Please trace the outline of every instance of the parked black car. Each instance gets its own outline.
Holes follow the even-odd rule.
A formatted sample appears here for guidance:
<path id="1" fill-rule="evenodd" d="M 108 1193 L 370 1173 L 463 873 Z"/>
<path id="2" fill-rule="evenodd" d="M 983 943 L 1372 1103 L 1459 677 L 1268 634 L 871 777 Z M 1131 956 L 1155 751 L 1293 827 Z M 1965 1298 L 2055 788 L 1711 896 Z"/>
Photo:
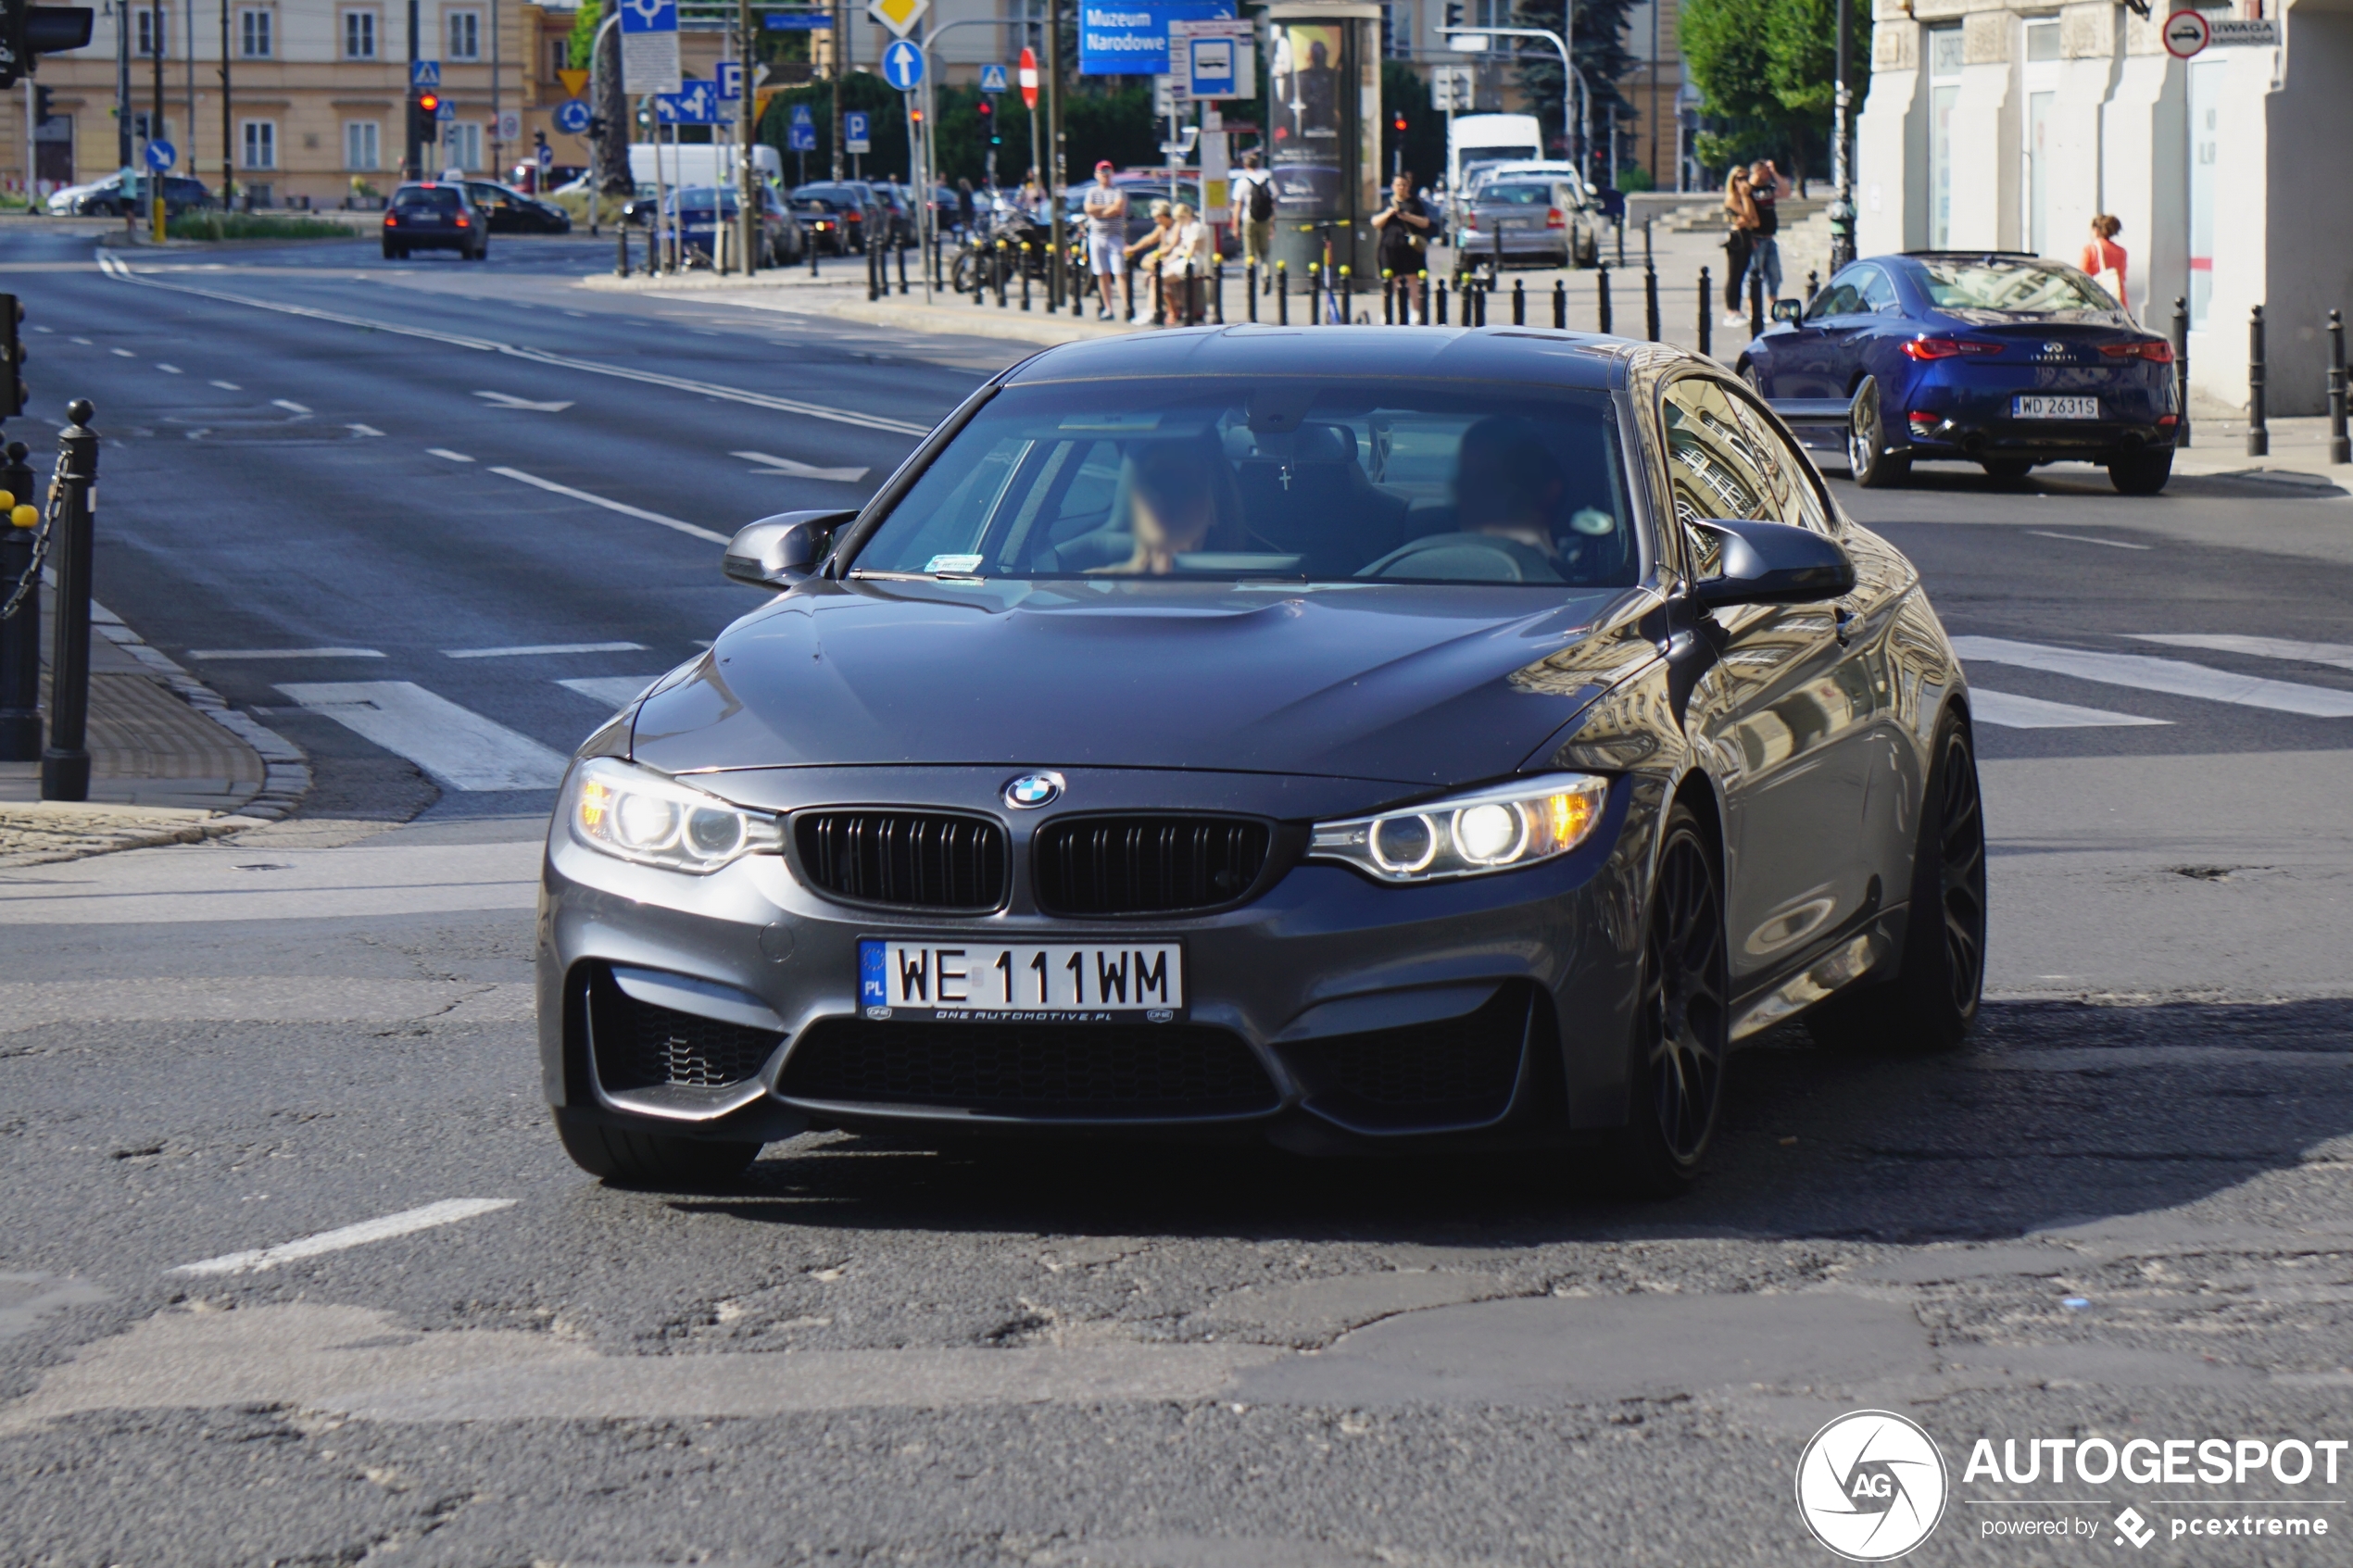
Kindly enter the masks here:
<path id="1" fill-rule="evenodd" d="M 52 194 L 45 207 L 52 216 L 122 216 L 145 210 L 150 198 L 144 175 L 131 175 L 127 191 L 123 175 L 119 172 L 87 184 L 70 186 Z M 176 217 L 188 210 L 211 210 L 219 205 L 213 194 L 197 178 L 167 174 L 162 181 L 167 217 Z"/>
<path id="2" fill-rule="evenodd" d="M 572 219 L 561 207 L 505 184 L 490 182 L 467 181 L 464 185 L 470 200 L 485 217 L 491 232 L 547 233 L 562 234 L 572 231 Z"/>
<path id="3" fill-rule="evenodd" d="M 449 249 L 473 260 L 486 259 L 489 234 L 486 218 L 472 202 L 464 183 L 456 182 L 417 182 L 399 185 L 388 204 L 382 229 L 384 257 L 396 260 L 417 250 Z"/>

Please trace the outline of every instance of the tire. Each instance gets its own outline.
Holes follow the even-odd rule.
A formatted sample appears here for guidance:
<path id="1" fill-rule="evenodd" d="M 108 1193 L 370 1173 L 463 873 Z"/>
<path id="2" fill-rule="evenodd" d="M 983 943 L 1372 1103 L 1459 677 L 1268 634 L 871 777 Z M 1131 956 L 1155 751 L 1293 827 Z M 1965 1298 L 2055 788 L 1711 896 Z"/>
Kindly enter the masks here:
<path id="1" fill-rule="evenodd" d="M 2033 466 L 2030 460 L 2016 458 L 1980 458 L 1981 466 L 1992 480 L 2004 484 L 2012 484 L 2023 482 L 2031 472 Z"/>
<path id="2" fill-rule="evenodd" d="M 474 249 L 471 256 L 471 259 L 478 262 L 487 260 L 488 247 L 486 242 Z"/>
<path id="3" fill-rule="evenodd" d="M 387 241 L 383 244 L 382 251 L 384 259 L 398 259 L 403 254 L 399 247 Z"/>
<path id="4" fill-rule="evenodd" d="M 1853 480 L 1861 488 L 1889 488 L 1902 484 L 1908 477 L 1912 459 L 1908 452 L 1889 452 L 1876 381 L 1867 377 L 1859 388 L 1847 436 L 1847 454 Z"/>
<path id="5" fill-rule="evenodd" d="M 1724 1067 L 1729 1049 L 1730 991 L 1718 859 L 1691 809 L 1678 802 L 1668 813 L 1650 903 L 1629 1060 L 1629 1114 L 1611 1175 L 1615 1185 L 1631 1195 L 1652 1198 L 1676 1197 L 1691 1188 L 1705 1162 L 1720 1113 Z"/>
<path id="6" fill-rule="evenodd" d="M 2138 452 L 2111 460 L 2108 466 L 2113 486 L 2120 493 L 2130 495 L 2153 495 L 2161 492 L 2169 483 L 2174 450 L 2170 446 Z"/>
<path id="7" fill-rule="evenodd" d="M 560 1140 L 577 1167 L 614 1185 L 659 1188 L 698 1189 L 720 1185 L 741 1174 L 763 1147 L 756 1142 L 714 1141 L 626 1130 L 591 1122 L 563 1107 L 550 1108 Z"/>
<path id="8" fill-rule="evenodd" d="M 1892 982 L 1832 997 L 1808 1014 L 1805 1022 L 1817 1043 L 1834 1050 L 1887 1054 L 1949 1050 L 1968 1037 L 1979 1016 L 1984 968 L 1985 914 L 1985 859 L 1982 803 L 1970 734 L 1957 714 L 1948 711 L 1938 726 L 1916 849 L 1905 948 L 1898 972 Z"/>

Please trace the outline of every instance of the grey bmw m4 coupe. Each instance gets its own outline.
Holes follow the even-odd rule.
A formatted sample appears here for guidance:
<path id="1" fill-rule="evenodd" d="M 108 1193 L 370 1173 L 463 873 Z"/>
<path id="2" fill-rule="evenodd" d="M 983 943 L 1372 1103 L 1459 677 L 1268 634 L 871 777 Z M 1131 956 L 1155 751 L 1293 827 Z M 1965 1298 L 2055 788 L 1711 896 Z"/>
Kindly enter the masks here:
<path id="1" fill-rule="evenodd" d="M 564 1147 L 585 1170 L 618 1183 L 708 1185 L 743 1171 L 763 1144 L 815 1129 L 1257 1138 L 1302 1153 L 1529 1146 L 1581 1148 L 1639 1190 L 1671 1195 L 1698 1174 L 1721 1113 L 1728 1053 L 1761 1031 L 1801 1017 L 1825 1045 L 1892 1051 L 1953 1045 L 1977 1016 L 1985 931 L 1983 841 L 1966 683 L 1911 563 L 1841 511 L 1780 418 L 1715 362 L 1659 345 L 1539 330 L 1221 327 L 1063 345 L 999 374 L 939 426 L 863 508 L 756 521 L 728 546 L 723 569 L 766 597 L 588 740 L 571 767 L 547 837 L 538 928 L 538 1006 L 545 1086 Z"/>

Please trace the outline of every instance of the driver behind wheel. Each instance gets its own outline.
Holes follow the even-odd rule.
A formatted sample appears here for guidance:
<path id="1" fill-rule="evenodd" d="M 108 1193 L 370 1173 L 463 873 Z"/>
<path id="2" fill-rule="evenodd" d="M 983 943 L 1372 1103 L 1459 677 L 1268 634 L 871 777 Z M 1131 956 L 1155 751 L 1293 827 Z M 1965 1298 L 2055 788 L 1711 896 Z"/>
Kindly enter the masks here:
<path id="1" fill-rule="evenodd" d="M 1458 450 L 1454 486 L 1456 526 L 1462 532 L 1509 540 L 1540 551 L 1567 582 L 1600 582 L 1624 559 L 1625 541 L 1615 517 L 1592 507 L 1578 508 L 1563 523 L 1559 514 L 1567 483 L 1540 429 L 1530 420 L 1500 414 L 1481 420 L 1464 432 Z"/>

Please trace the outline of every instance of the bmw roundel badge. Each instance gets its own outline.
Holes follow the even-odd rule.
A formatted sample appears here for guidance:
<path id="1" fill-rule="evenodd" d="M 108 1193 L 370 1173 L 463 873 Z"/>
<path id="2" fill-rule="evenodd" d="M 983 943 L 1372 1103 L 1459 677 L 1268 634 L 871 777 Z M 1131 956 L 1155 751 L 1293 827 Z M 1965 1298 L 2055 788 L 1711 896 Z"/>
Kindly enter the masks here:
<path id="1" fill-rule="evenodd" d="M 1064 780 L 1059 773 L 1049 771 L 1023 775 L 1009 782 L 1003 789 L 1002 797 L 1009 806 L 1017 809 L 1033 809 L 1045 806 L 1059 797 L 1064 787 Z"/>

